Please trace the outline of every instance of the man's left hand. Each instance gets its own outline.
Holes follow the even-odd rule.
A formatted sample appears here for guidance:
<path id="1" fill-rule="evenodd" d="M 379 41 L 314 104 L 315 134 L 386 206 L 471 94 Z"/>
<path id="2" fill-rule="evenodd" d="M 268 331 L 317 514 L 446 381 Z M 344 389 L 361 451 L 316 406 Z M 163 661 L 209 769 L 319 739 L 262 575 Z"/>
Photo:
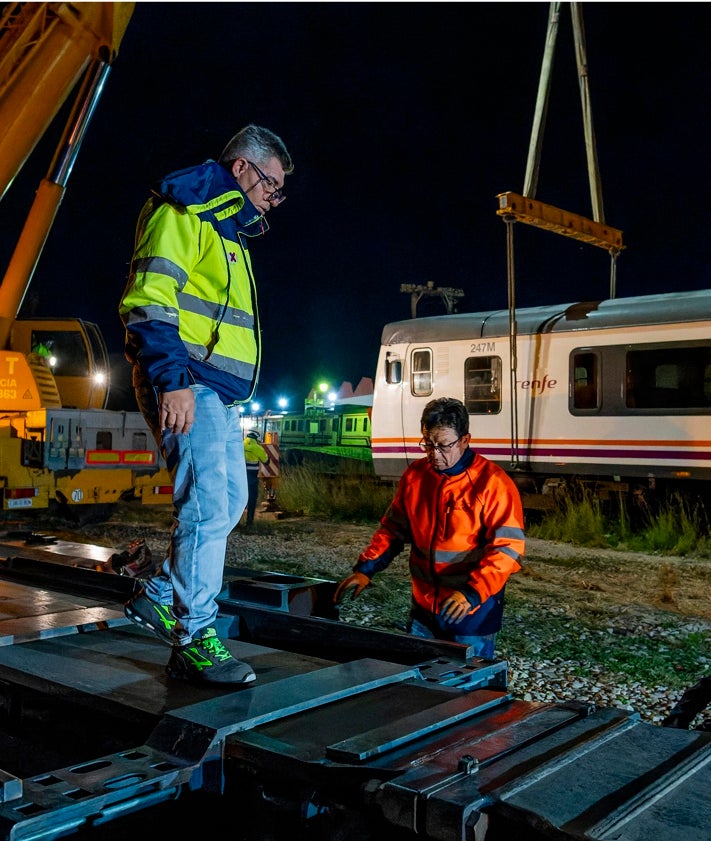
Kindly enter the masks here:
<path id="1" fill-rule="evenodd" d="M 454 591 L 443 604 L 439 614 L 445 622 L 454 624 L 458 623 L 468 615 L 472 610 L 472 605 L 463 593 L 459 591 Z"/>

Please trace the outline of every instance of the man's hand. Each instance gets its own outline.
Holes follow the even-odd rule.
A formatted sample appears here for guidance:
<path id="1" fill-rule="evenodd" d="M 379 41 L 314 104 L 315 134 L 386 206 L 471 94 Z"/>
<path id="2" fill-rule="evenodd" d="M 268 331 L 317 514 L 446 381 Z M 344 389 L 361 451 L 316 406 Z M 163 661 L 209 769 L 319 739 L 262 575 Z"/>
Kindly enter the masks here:
<path id="1" fill-rule="evenodd" d="M 459 591 L 454 591 L 443 604 L 440 613 L 440 615 L 445 622 L 454 624 L 458 623 L 468 615 L 472 610 L 472 605 L 463 593 Z"/>
<path id="2" fill-rule="evenodd" d="M 351 601 L 357 598 L 370 583 L 370 579 L 366 575 L 356 572 L 341 581 L 334 595 L 334 604 L 339 605 L 350 590 L 351 592 Z"/>
<path id="3" fill-rule="evenodd" d="M 193 426 L 195 415 L 195 403 L 193 391 L 189 388 L 159 393 L 159 421 L 161 430 L 167 429 L 175 433 L 188 433 Z"/>

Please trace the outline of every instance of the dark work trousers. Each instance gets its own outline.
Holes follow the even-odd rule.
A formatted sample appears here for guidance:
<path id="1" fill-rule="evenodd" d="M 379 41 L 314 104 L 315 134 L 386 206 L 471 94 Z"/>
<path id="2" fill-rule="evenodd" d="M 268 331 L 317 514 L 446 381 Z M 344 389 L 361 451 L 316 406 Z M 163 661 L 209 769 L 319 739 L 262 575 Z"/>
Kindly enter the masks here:
<path id="1" fill-rule="evenodd" d="M 246 473 L 247 474 L 248 496 L 246 526 L 253 523 L 255 514 L 259 487 L 259 474 L 258 463 L 252 468 L 248 461 Z"/>

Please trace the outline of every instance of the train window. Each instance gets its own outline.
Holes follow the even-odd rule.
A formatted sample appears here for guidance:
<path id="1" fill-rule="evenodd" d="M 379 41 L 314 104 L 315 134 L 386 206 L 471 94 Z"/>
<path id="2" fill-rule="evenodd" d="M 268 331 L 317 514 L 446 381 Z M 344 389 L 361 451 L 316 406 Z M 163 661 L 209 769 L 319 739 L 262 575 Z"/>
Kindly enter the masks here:
<path id="1" fill-rule="evenodd" d="M 660 347 L 642 350 L 629 350 L 626 355 L 626 385 L 625 400 L 627 408 L 646 409 L 664 409 L 683 408 L 690 409 L 707 408 L 711 406 L 711 346 L 691 345 L 683 347 Z"/>
<path id="2" fill-rule="evenodd" d="M 572 407 L 578 410 L 597 409 L 599 405 L 599 359 L 597 353 L 587 351 L 583 352 L 574 352 L 571 356 L 572 382 Z"/>
<path id="3" fill-rule="evenodd" d="M 385 374 L 386 382 L 390 384 L 397 384 L 402 382 L 402 362 L 400 358 L 394 354 L 388 352 L 386 356 L 385 369 Z"/>
<path id="4" fill-rule="evenodd" d="M 101 450 L 112 450 L 112 432 L 104 430 L 99 430 L 96 434 L 96 449 Z"/>
<path id="5" fill-rule="evenodd" d="M 411 358 L 411 390 L 413 395 L 418 396 L 427 396 L 432 394 L 433 388 L 432 357 L 431 349 L 425 348 L 413 350 Z"/>
<path id="6" fill-rule="evenodd" d="M 464 380 L 465 405 L 469 414 L 495 414 L 501 412 L 501 375 L 502 365 L 501 358 L 497 356 L 478 356 L 465 359 Z"/>

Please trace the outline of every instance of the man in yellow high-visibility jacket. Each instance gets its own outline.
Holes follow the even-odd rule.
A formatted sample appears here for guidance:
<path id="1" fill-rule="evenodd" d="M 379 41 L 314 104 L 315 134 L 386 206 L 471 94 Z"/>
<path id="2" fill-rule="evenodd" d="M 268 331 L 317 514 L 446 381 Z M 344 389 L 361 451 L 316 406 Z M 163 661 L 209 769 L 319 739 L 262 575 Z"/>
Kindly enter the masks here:
<path id="1" fill-rule="evenodd" d="M 126 616 L 173 646 L 167 670 L 170 677 L 202 684 L 243 684 L 256 679 L 251 666 L 235 659 L 216 633 L 217 598 L 222 588 L 227 537 L 243 515 L 248 496 L 239 404 L 249 401 L 257 388 L 261 350 L 257 296 L 247 239 L 267 232 L 266 214 L 284 200 L 284 180 L 294 167 L 283 141 L 270 130 L 249 124 L 231 139 L 218 159 L 168 175 L 156 188 L 140 214 L 129 279 L 118 310 L 126 329 L 125 353 L 132 365 L 137 402 L 162 449 L 173 480 L 174 519 L 168 556 L 161 569 L 125 607 Z"/>

